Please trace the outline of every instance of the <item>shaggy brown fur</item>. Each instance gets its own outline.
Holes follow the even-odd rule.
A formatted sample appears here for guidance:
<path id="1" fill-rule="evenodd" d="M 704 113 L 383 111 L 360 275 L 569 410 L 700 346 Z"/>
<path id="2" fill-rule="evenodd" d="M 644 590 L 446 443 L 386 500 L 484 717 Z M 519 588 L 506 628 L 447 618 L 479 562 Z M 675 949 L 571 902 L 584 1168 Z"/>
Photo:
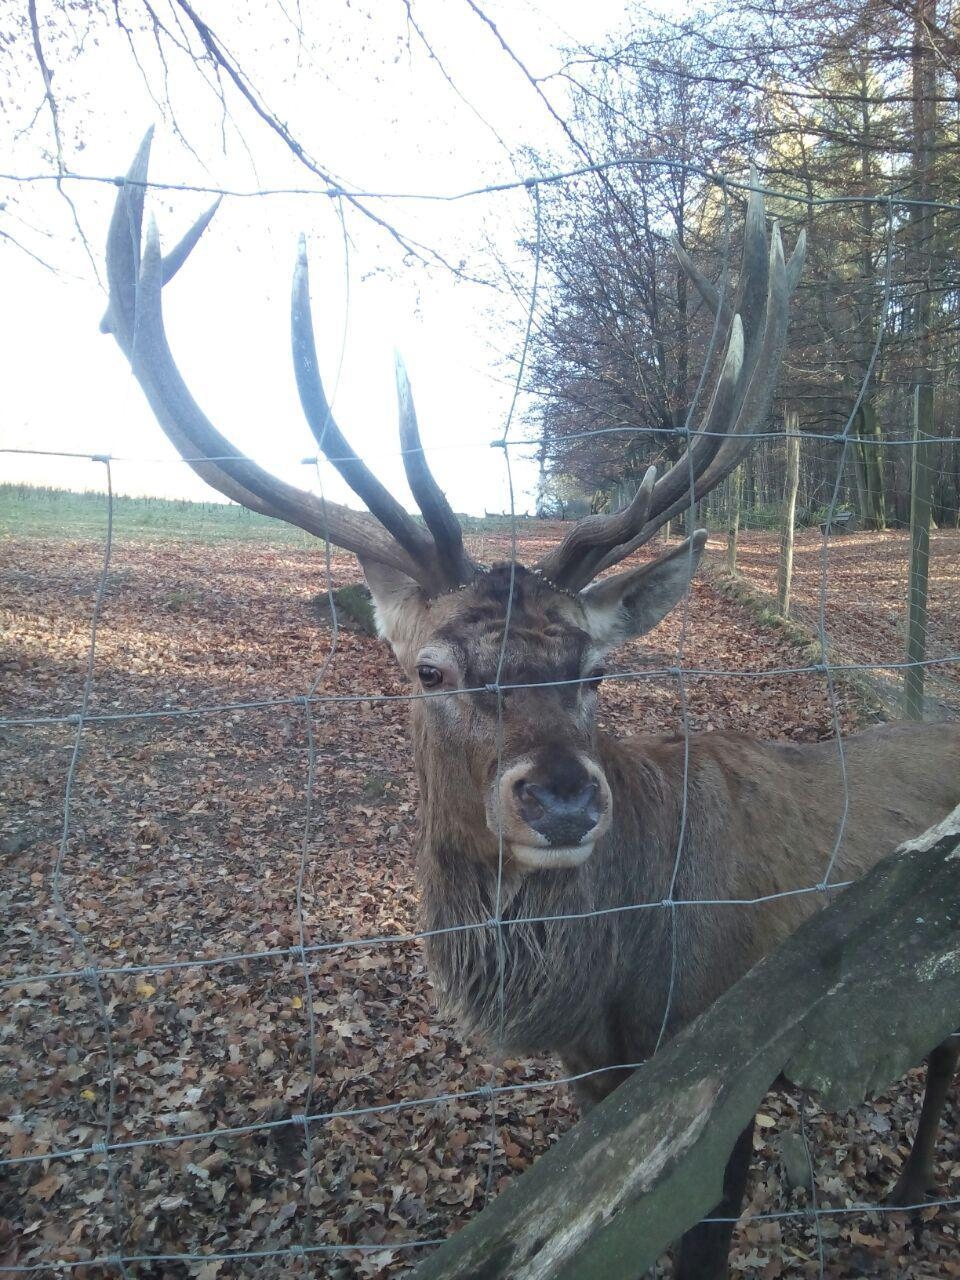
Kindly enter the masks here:
<path id="1" fill-rule="evenodd" d="M 800 746 L 758 742 L 730 733 L 691 736 L 685 830 L 677 861 L 682 812 L 684 741 L 639 737 L 620 742 L 599 736 L 597 752 L 613 793 L 614 825 L 582 867 L 519 874 L 505 865 L 501 889 L 503 986 L 501 1019 L 500 954 L 494 925 L 499 868 L 476 847 L 465 847 L 461 822 L 447 823 L 446 788 L 426 787 L 420 868 L 427 930 L 475 923 L 483 927 L 428 938 L 430 968 L 440 991 L 466 1028 L 511 1051 L 551 1050 L 560 1054 L 571 1073 L 642 1060 L 653 1050 L 665 1012 L 671 963 L 669 912 L 658 905 L 668 894 L 676 865 L 675 897 L 678 901 L 757 898 L 818 885 L 826 872 L 840 833 L 844 796 L 838 749 L 834 742 Z M 850 802 L 830 882 L 851 880 L 960 803 L 960 726 L 899 724 L 876 729 L 843 742 Z M 675 913 L 677 961 L 668 1032 L 685 1025 L 830 896 L 813 893 L 752 905 L 681 906 Z M 449 757 L 430 759 L 429 735 L 420 730 L 418 757 L 426 772 L 447 773 Z M 618 1079 L 610 1076 L 583 1082 L 584 1101 L 602 1097 Z M 569 914 L 583 919 L 542 920 Z"/>

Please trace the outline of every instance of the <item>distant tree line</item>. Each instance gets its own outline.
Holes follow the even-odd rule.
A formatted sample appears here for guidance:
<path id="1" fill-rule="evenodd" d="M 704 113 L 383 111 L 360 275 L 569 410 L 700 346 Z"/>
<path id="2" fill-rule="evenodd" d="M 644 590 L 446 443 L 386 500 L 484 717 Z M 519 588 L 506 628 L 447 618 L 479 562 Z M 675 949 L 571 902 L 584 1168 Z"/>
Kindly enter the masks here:
<path id="1" fill-rule="evenodd" d="M 880 529 L 909 520 L 911 441 L 919 408 L 920 430 L 946 441 L 934 447 L 933 517 L 938 524 L 957 524 L 960 503 L 960 16 L 942 0 L 789 0 L 774 6 L 726 0 L 721 9 L 681 24 L 639 11 L 628 32 L 567 67 L 574 104 L 572 124 L 600 171 L 542 189 L 540 256 L 546 283 L 533 337 L 528 382 L 540 445 L 542 504 L 546 511 L 577 501 L 614 507 L 633 492 L 649 462 L 678 456 L 698 385 L 703 355 L 709 347 L 713 319 L 677 264 L 673 236 L 713 281 L 735 283 L 744 184 L 754 163 L 788 244 L 805 227 L 808 239 L 807 265 L 794 305 L 780 395 L 768 430 L 781 431 L 785 411 L 796 408 L 803 434 L 800 514 L 832 501 L 840 457 L 844 458 L 838 500 L 855 508 L 864 527 Z M 782 489 L 786 450 L 781 439 L 757 453 L 742 486 L 745 506 L 775 502 Z M 851 438 L 845 449 L 832 438 L 846 431 Z"/>

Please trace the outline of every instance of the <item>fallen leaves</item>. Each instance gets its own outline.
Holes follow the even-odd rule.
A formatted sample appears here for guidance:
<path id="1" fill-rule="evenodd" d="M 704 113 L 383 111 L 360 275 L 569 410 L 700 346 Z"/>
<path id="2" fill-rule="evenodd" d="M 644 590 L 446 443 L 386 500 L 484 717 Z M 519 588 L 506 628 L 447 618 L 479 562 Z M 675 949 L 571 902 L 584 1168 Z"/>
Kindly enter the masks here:
<path id="1" fill-rule="evenodd" d="M 816 528 L 797 531 L 792 586 L 792 616 L 817 630 L 822 609 L 831 661 L 876 664 L 868 675 L 894 716 L 898 714 L 903 672 L 887 664 L 904 662 L 909 573 L 910 540 L 909 531 L 863 532 L 829 538 L 824 562 L 824 541 Z M 960 530 L 943 529 L 931 533 L 926 641 L 928 659 L 956 657 L 960 595 Z M 777 534 L 748 534 L 741 544 L 737 568 L 749 582 L 776 596 L 779 554 Z M 953 661 L 926 668 L 926 694 L 939 714 L 960 714 L 960 663 Z"/>
<path id="2" fill-rule="evenodd" d="M 460 1096 L 489 1084 L 526 1084 L 559 1074 L 555 1063 L 510 1059 L 497 1066 L 437 1016 L 419 945 L 398 940 L 416 929 L 416 802 L 403 703 L 370 696 L 405 692 L 395 664 L 377 640 L 343 630 L 320 692 L 358 701 L 313 704 L 310 724 L 316 755 L 311 827 L 300 882 L 305 940 L 318 948 L 302 959 L 296 906 L 306 810 L 307 724 L 295 703 L 331 652 L 331 632 L 310 603 L 321 587 L 322 557 L 285 546 L 123 542 L 117 544 L 98 645 L 93 713 L 189 710 L 238 702 L 268 704 L 209 715 L 90 722 L 84 731 L 62 879 L 67 912 L 102 967 L 142 969 L 99 978 L 110 1026 L 113 1091 L 96 995 L 86 978 L 37 978 L 87 963 L 58 918 L 51 890 L 74 727 L 55 724 L 6 729 L 2 738 L 5 955 L 4 1034 L 0 1041 L 0 1129 L 7 1154 L 16 1157 L 114 1142 L 163 1142 L 126 1148 L 114 1157 L 118 1205 L 103 1155 L 16 1166 L 0 1194 L 0 1255 L 5 1265 L 49 1265 L 117 1252 L 254 1252 L 313 1242 L 344 1247 L 311 1260 L 310 1273 L 336 1280 L 403 1275 L 419 1254 L 402 1244 L 449 1235 L 553 1143 L 575 1121 L 574 1105 L 563 1087 L 519 1090 L 497 1096 L 495 1133 L 488 1100 Z M 820 738 L 832 732 L 832 712 L 820 677 L 776 674 L 798 664 L 795 647 L 699 582 L 684 633 L 683 665 L 725 674 L 653 679 L 645 673 L 674 665 L 682 627 L 679 617 L 618 656 L 619 669 L 645 678 L 608 681 L 601 696 L 605 722 L 620 733 L 681 730 L 684 704 L 693 730 L 732 728 L 769 737 Z M 89 639 L 89 612 L 102 546 L 27 539 L 3 547 L 17 565 L 6 586 L 5 714 L 60 715 L 78 706 Z M 838 1207 L 880 1198 L 901 1163 L 900 1137 L 916 1113 L 921 1078 L 914 1073 L 899 1092 L 843 1118 L 806 1110 L 821 1203 Z M 765 1221 L 758 1214 L 803 1207 L 805 1192 L 781 1185 L 777 1137 L 799 1129 L 798 1100 L 774 1093 L 761 1109 L 755 1182 L 734 1265 L 740 1275 L 818 1275 L 816 1234 L 807 1218 Z M 958 1253 L 956 1214 L 942 1213 L 914 1230 L 903 1214 L 821 1218 L 829 1275 L 949 1276 Z M 300 1264 L 283 1258 L 131 1268 L 131 1274 L 155 1277 L 287 1276 Z M 960 1194 L 956 1115 L 941 1170 L 945 1191 Z M 334 585 L 356 579 L 350 557 L 334 556 Z M 487 538 L 477 553 L 487 560 L 506 553 L 508 540 Z M 840 687 L 843 728 L 853 728 L 857 711 Z M 334 1117 L 303 1126 L 302 1111 Z"/>

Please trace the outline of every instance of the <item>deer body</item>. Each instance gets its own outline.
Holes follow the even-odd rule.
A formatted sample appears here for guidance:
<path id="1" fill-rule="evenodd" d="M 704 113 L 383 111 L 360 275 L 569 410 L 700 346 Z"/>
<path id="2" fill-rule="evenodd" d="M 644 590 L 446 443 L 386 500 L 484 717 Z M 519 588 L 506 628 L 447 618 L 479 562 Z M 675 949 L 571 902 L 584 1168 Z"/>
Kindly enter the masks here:
<path id="1" fill-rule="evenodd" d="M 468 555 L 457 518 L 426 464 L 406 373 L 397 367 L 401 447 L 408 483 L 424 522 L 415 520 L 360 460 L 334 421 L 317 369 L 304 244 L 294 273 L 292 335 L 295 375 L 305 416 L 319 446 L 368 509 L 361 513 L 274 478 L 230 444 L 195 403 L 176 366 L 164 328 L 160 293 L 194 248 L 214 212 L 204 215 L 165 258 L 155 225 L 141 236 L 149 134 L 118 193 L 106 249 L 111 302 L 102 327 L 115 335 L 166 434 L 198 474 L 231 500 L 299 527 L 357 554 L 373 596 L 379 625 L 419 697 L 412 702 L 412 733 L 422 801 L 419 863 L 429 960 L 438 989 L 466 1027 L 501 1048 L 556 1051 L 572 1073 L 593 1072 L 578 1085 L 582 1101 L 597 1101 L 659 1042 L 694 1017 L 825 899 L 807 890 L 825 877 L 844 813 L 844 791 L 837 745 L 790 746 L 719 733 L 683 738 L 608 738 L 597 728 L 597 695 L 606 654 L 655 626 L 683 595 L 706 543 L 703 530 L 651 564 L 603 577 L 734 471 L 768 417 L 786 333 L 789 301 L 803 266 L 803 236 L 787 261 L 776 226 L 769 236 L 756 182 L 747 206 L 741 275 L 732 301 L 700 274 L 681 248 L 679 260 L 726 333 L 713 393 L 683 457 L 659 478 L 651 466 L 633 500 L 620 513 L 588 516 L 531 570 L 517 564 L 483 567 Z M 830 881 L 850 879 L 960 803 L 960 727 L 917 725 L 876 729 L 844 743 L 850 805 Z M 915 1153 L 897 1190 L 908 1200 L 922 1194 L 931 1176 L 933 1137 L 957 1051 L 947 1044 L 931 1056 L 930 1088 Z M 715 1280 L 725 1274 L 730 1225 L 706 1222 L 684 1235 L 676 1271 L 681 1280 Z M 751 1147 L 751 1125 L 733 1150 L 715 1218 L 737 1218 Z M 718 900 L 765 898 L 789 895 L 749 906 L 718 905 Z"/>
<path id="2" fill-rule="evenodd" d="M 681 827 L 685 751 L 683 740 L 643 737 L 616 740 L 600 735 L 597 750 L 613 794 L 614 823 L 580 867 L 503 875 L 500 892 L 504 976 L 501 1026 L 496 926 L 433 935 L 426 942 L 433 981 L 463 1025 L 511 1052 L 550 1051 L 560 1055 L 571 1075 L 643 1060 L 654 1050 L 668 1003 L 671 963 L 671 912 L 663 906 L 618 910 L 639 903 L 659 903 L 670 894 Z M 711 733 L 689 739 L 687 820 L 673 895 L 679 901 L 753 899 L 819 884 L 830 862 L 844 807 L 836 743 L 795 745 L 755 741 L 737 734 Z M 875 729 L 844 741 L 850 804 L 831 878 L 834 883 L 853 879 L 960 802 L 960 726 L 897 724 Z M 824 902 L 823 894 L 809 893 L 743 906 L 681 906 L 674 909 L 676 963 L 667 1034 L 688 1023 Z M 424 797 L 423 843 L 419 855 L 425 930 L 441 930 L 467 922 L 485 925 L 496 913 L 498 865 L 478 832 L 465 854 L 462 832 L 444 824 L 445 803 L 434 814 L 429 784 Z M 623 1078 L 613 1072 L 579 1081 L 577 1092 L 583 1102 L 597 1101 Z M 510 921 L 567 915 L 585 918 L 512 925 Z M 442 757 L 427 758 L 426 771 L 444 769 Z"/>

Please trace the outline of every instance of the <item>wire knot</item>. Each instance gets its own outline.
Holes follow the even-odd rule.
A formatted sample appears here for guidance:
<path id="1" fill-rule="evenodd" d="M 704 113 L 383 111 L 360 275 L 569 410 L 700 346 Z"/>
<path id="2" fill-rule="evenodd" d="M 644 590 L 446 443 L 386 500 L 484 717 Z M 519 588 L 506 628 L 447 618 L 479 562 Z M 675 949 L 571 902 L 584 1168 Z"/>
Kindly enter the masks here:
<path id="1" fill-rule="evenodd" d="M 93 1143 L 90 1149 L 92 1153 L 102 1155 L 107 1154 L 108 1148 L 107 1143 L 101 1140 Z"/>
<path id="2" fill-rule="evenodd" d="M 94 983 L 97 981 L 98 975 L 97 969 L 91 965 L 87 965 L 82 969 L 81 974 L 84 978 Z"/>
<path id="3" fill-rule="evenodd" d="M 101 462 L 108 465 L 112 459 L 112 455 L 106 454 L 90 454 L 90 460 L 97 462 Z"/>
<path id="4" fill-rule="evenodd" d="M 501 686 L 495 682 L 493 683 L 488 683 L 484 685 L 484 690 L 488 693 L 495 694 L 499 694 L 501 690 Z"/>

